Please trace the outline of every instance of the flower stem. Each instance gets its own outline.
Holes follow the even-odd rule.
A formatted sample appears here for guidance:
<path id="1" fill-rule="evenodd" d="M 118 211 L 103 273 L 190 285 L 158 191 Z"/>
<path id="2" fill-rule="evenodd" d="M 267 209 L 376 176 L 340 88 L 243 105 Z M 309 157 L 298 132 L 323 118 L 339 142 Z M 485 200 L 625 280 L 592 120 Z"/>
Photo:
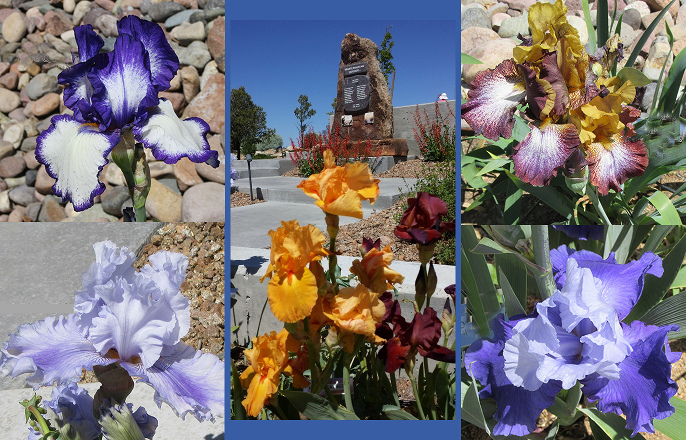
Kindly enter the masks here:
<path id="1" fill-rule="evenodd" d="M 412 387 L 415 398 L 415 400 L 419 415 L 422 420 L 426 420 L 423 410 L 420 397 L 417 386 L 416 381 L 413 375 L 411 370 L 406 372 L 411 382 Z"/>
<path id="2" fill-rule="evenodd" d="M 546 273 L 542 275 L 536 275 L 535 278 L 541 296 L 544 300 L 552 295 L 555 291 L 555 285 L 553 280 L 551 259 L 550 258 L 550 249 L 548 231 L 548 225 L 531 225 L 531 233 L 535 263 L 545 269 Z"/>
<path id="3" fill-rule="evenodd" d="M 344 357 L 343 372 L 343 376 L 344 384 L 343 382 L 344 390 L 344 395 L 345 403 L 346 407 L 349 411 L 354 412 L 354 408 L 353 406 L 350 385 L 350 365 L 352 361 L 352 354 L 345 353 Z"/>
<path id="4" fill-rule="evenodd" d="M 150 190 L 151 184 L 150 170 L 145 156 L 145 152 L 142 144 L 136 142 L 135 146 L 133 176 L 134 186 L 129 188 L 134 207 L 135 217 L 137 222 L 146 222 L 146 214 L 145 203 Z"/>
<path id="5" fill-rule="evenodd" d="M 40 427 L 41 433 L 45 435 L 46 433 L 50 432 L 50 428 L 47 423 L 47 422 L 42 415 L 34 406 L 31 405 L 27 408 L 35 418 Z M 51 435 L 47 440 L 52 440 L 54 439 Z"/>

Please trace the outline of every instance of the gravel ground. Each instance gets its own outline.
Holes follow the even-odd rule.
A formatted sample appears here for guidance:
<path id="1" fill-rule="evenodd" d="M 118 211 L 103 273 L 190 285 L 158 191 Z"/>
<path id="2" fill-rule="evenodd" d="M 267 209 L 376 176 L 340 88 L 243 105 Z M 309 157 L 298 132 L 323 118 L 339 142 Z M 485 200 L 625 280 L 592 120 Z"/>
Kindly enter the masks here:
<path id="1" fill-rule="evenodd" d="M 224 290 L 225 286 L 224 275 L 224 223 L 174 223 L 161 227 L 142 251 L 134 266 L 139 269 L 148 264 L 148 257 L 161 250 L 184 253 L 189 259 L 186 278 L 181 287 L 182 294 L 191 300 L 191 330 L 181 341 L 204 352 L 213 353 L 223 360 L 225 339 L 224 326 Z M 97 382 L 92 372 L 85 372 L 83 382 Z"/>
<path id="2" fill-rule="evenodd" d="M 263 203 L 266 201 L 255 198 L 252 201 L 249 194 L 236 191 L 230 194 L 230 207 L 233 208 L 239 207 L 246 206 L 258 203 Z"/>

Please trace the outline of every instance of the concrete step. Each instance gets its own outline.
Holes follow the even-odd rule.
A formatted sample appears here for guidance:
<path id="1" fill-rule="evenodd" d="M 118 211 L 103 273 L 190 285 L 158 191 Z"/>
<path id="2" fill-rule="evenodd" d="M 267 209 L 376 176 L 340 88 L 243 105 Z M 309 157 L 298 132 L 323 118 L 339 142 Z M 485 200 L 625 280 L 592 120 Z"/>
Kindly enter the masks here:
<path id="1" fill-rule="evenodd" d="M 298 177 L 286 177 L 281 176 L 277 177 L 252 177 L 253 196 L 261 200 L 273 202 L 313 204 L 314 200 L 296 186 L 305 179 Z M 417 179 L 385 178 L 379 181 L 380 194 L 373 206 L 366 201 L 361 204 L 363 208 L 379 210 L 387 209 L 400 199 L 402 192 L 412 192 Z M 241 179 L 234 182 L 237 191 L 250 194 L 250 183 L 248 179 Z"/>
<path id="2" fill-rule="evenodd" d="M 253 178 L 262 177 L 279 176 L 295 168 L 290 158 L 284 159 L 266 159 L 252 160 L 250 164 L 251 173 Z M 372 168 L 375 173 L 382 173 L 392 168 L 396 163 L 394 157 L 390 156 L 383 156 L 376 159 L 375 165 L 372 165 Z M 232 162 L 232 167 L 239 172 L 239 179 L 245 179 L 249 178 L 247 160 L 237 160 Z"/>

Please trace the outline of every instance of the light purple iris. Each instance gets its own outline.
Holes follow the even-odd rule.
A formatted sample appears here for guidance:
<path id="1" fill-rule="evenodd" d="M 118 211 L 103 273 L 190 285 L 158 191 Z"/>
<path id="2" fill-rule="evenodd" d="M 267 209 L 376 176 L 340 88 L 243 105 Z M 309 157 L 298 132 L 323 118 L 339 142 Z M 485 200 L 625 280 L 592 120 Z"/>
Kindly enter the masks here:
<path id="1" fill-rule="evenodd" d="M 479 397 L 495 399 L 497 408 L 494 418 L 497 422 L 494 431 L 496 435 L 525 435 L 536 429 L 536 419 L 540 412 L 552 404 L 555 396 L 562 389 L 570 389 L 580 380 L 589 402 L 597 402 L 599 411 L 623 414 L 627 417 L 627 428 L 633 430 L 633 436 L 639 431 L 654 432 L 653 418 L 666 418 L 675 411 L 668 401 L 676 393 L 677 387 L 670 377 L 671 364 L 680 358 L 671 352 L 667 343 L 667 332 L 679 330 L 677 325 L 654 327 L 636 321 L 628 325 L 622 322 L 636 303 L 643 289 L 645 275 L 663 276 L 661 259 L 652 253 L 645 253 L 640 260 L 623 265 L 617 264 L 613 253 L 605 260 L 589 251 L 575 251 L 565 246 L 550 251 L 557 290 L 551 297 L 538 304 L 532 315 L 511 317 L 508 321 L 501 315 L 490 324 L 495 335 L 490 339 L 477 341 L 465 353 L 465 364 L 475 379 L 485 386 Z"/>
<path id="2" fill-rule="evenodd" d="M 232 153 L 230 155 L 230 161 L 229 165 L 230 169 L 230 183 L 231 187 L 233 187 L 234 181 L 238 179 L 239 178 L 239 174 L 237 170 L 232 167 L 233 161 L 237 160 L 237 156 Z"/>
<path id="3" fill-rule="evenodd" d="M 101 429 L 93 413 L 93 407 L 94 401 L 87 391 L 76 384 L 71 383 L 67 385 L 59 385 L 53 389 L 50 401 L 45 402 L 46 407 L 50 408 L 57 418 L 57 426 L 69 424 L 82 439 L 92 439 L 99 438 Z M 127 403 L 128 408 L 145 438 L 152 439 L 158 424 L 157 419 L 147 413 L 143 407 L 139 407 L 134 413 L 133 404 Z M 31 435 L 37 435 L 33 430 L 28 439 L 32 439 Z"/>
<path id="4" fill-rule="evenodd" d="M 53 188 L 54 193 L 73 203 L 75 210 L 80 211 L 93 205 L 93 199 L 104 191 L 105 187 L 97 177 L 108 162 L 107 157 L 118 144 L 123 148 L 131 148 L 137 141 L 151 149 L 156 159 L 172 164 L 185 156 L 194 162 L 206 162 L 215 167 L 219 165 L 217 152 L 210 149 L 206 136 L 209 130 L 208 124 L 200 118 L 191 118 L 181 121 L 176 115 L 169 101 L 158 98 L 158 92 L 167 90 L 179 67 L 178 58 L 167 41 L 163 31 L 158 25 L 131 15 L 121 19 L 117 24 L 119 34 L 112 52 L 100 53 L 104 43 L 101 37 L 95 33 L 91 25 L 77 26 L 74 31 L 79 51 L 74 56 L 74 65 L 59 74 L 59 83 L 65 85 L 64 104 L 73 111 L 73 115 L 60 115 L 52 117 L 51 126 L 37 138 L 36 159 L 45 165 L 48 173 L 57 180 Z"/>
<path id="5" fill-rule="evenodd" d="M 96 260 L 82 277 L 83 289 L 77 293 L 74 314 L 46 319 L 32 324 L 22 324 L 4 345 L 0 362 L 3 372 L 14 377 L 23 373 L 32 373 L 26 381 L 36 389 L 42 386 L 73 383 L 80 380 L 82 369 L 92 370 L 93 366 L 117 363 L 131 375 L 152 386 L 156 391 L 154 398 L 159 407 L 165 401 L 182 419 L 189 412 L 199 420 L 214 420 L 214 415 L 224 413 L 224 363 L 213 354 L 200 352 L 180 341 L 190 328 L 190 302 L 179 291 L 189 261 L 181 254 L 160 251 L 149 258 L 151 265 L 137 272 L 131 265 L 136 256 L 125 248 L 119 249 L 110 241 L 95 244 Z"/>

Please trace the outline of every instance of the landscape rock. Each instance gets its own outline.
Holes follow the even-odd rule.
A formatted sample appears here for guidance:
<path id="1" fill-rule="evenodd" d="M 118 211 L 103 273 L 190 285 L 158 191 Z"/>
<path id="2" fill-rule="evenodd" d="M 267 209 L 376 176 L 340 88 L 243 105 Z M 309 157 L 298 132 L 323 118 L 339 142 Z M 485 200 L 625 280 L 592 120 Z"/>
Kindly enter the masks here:
<path id="1" fill-rule="evenodd" d="M 207 182 L 190 187 L 184 195 L 182 209 L 182 221 L 187 222 L 194 222 L 198 221 L 211 222 L 217 221 L 218 222 L 225 221 L 225 186 L 214 182 Z"/>
<path id="2" fill-rule="evenodd" d="M 210 79 L 204 88 L 193 100 L 186 108 L 183 114 L 183 119 L 191 117 L 198 117 L 207 122 L 212 133 L 220 133 L 225 123 L 225 78 L 223 74 L 214 74 Z"/>
<path id="3" fill-rule="evenodd" d="M 14 156 L 10 157 L 7 157 L 1 160 L 0 161 L 0 177 L 5 178 L 10 177 L 14 177 L 18 176 L 24 172 L 26 168 L 26 163 L 22 157 L 18 156 Z"/>
<path id="4" fill-rule="evenodd" d="M 168 18 L 177 13 L 186 9 L 183 5 L 170 1 L 162 1 L 164 2 L 155 3 L 151 5 L 148 12 L 150 16 L 153 21 L 158 22 L 164 21 Z"/>
<path id="5" fill-rule="evenodd" d="M 160 221 L 171 222 L 177 222 L 182 221 L 182 204 L 183 198 L 161 183 L 156 179 L 151 179 L 151 188 L 146 203 L 146 210 L 150 216 Z"/>
<path id="6" fill-rule="evenodd" d="M 511 17 L 507 19 L 502 22 L 498 31 L 498 35 L 503 38 L 511 38 L 516 37 L 520 34 L 523 36 L 528 36 L 531 34 L 529 29 L 528 18 L 528 14 L 524 14 L 517 17 Z"/>
<path id="7" fill-rule="evenodd" d="M 493 69 L 507 58 L 512 58 L 513 50 L 516 44 L 513 40 L 509 39 L 490 40 L 474 50 L 469 54 L 479 60 L 484 64 L 464 65 L 462 75 L 465 82 L 470 83 L 474 80 L 477 73 L 489 69 Z"/>
<path id="8" fill-rule="evenodd" d="M 461 45 L 461 52 L 469 54 L 478 47 L 491 40 L 496 40 L 500 38 L 497 32 L 496 32 L 491 29 L 476 27 L 472 27 L 462 31 L 460 35 Z"/>
<path id="9" fill-rule="evenodd" d="M 2 24 L 2 35 L 5 40 L 10 43 L 19 42 L 26 34 L 28 30 L 27 26 L 24 20 L 24 16 L 21 12 L 17 11 L 8 16 Z"/>

